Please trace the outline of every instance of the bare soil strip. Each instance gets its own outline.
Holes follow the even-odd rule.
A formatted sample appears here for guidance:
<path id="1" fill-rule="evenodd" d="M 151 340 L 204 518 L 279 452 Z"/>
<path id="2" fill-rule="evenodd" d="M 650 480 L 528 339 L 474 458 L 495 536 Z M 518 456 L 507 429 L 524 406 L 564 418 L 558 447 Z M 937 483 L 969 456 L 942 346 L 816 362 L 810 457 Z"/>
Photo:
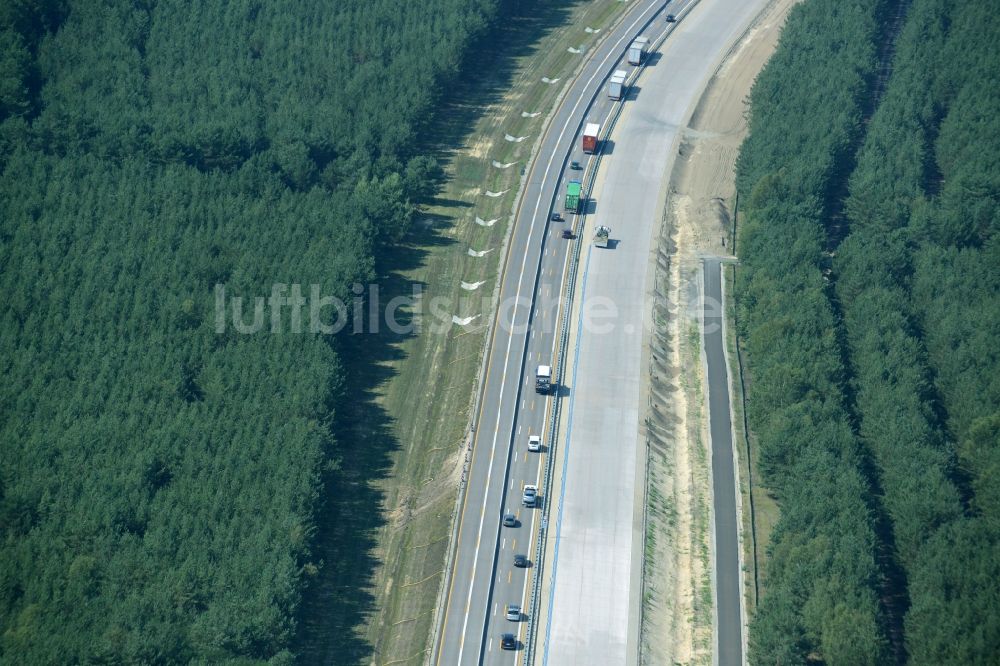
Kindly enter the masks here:
<path id="1" fill-rule="evenodd" d="M 666 203 L 657 256 L 655 326 L 649 363 L 649 404 L 646 422 L 649 442 L 648 505 L 643 602 L 642 664 L 712 664 L 712 602 L 710 544 L 710 484 L 700 340 L 697 324 L 699 301 L 697 281 L 701 255 L 730 255 L 732 220 L 735 204 L 735 160 L 746 132 L 745 102 L 755 78 L 776 47 L 785 16 L 797 0 L 773 0 L 724 61 L 706 89 L 688 127 L 684 129 Z M 764 493 L 754 495 L 758 555 L 762 551 L 777 509 Z M 748 595 L 753 595 L 753 555 L 746 552 Z M 743 506 L 748 507 L 745 461 L 741 461 L 740 486 L 744 495 Z M 740 409 L 740 396 L 733 396 L 734 407 Z M 745 532 L 750 511 L 744 510 Z M 743 539 L 748 549 L 753 548 L 750 538 Z"/>

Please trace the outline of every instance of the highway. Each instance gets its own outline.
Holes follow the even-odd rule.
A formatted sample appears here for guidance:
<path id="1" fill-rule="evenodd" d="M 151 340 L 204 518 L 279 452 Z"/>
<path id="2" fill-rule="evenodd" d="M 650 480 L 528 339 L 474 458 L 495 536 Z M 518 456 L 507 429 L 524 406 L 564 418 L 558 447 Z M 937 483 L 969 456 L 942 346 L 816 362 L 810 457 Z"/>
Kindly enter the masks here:
<path id="1" fill-rule="evenodd" d="M 508 602 L 526 606 L 531 569 L 513 567 L 514 554 L 531 554 L 538 529 L 537 511 L 521 507 L 521 490 L 526 483 L 538 484 L 547 451 L 529 454 L 526 448 L 529 434 L 542 434 L 551 397 L 534 393 L 534 367 L 551 362 L 554 352 L 556 324 L 559 316 L 559 298 L 572 240 L 561 239 L 563 227 L 576 225 L 575 215 L 565 214 L 567 222 L 549 222 L 550 211 L 562 212 L 561 189 L 568 176 L 582 178 L 581 172 L 568 170 L 570 159 L 585 162 L 578 142 L 583 123 L 593 115 L 607 115 L 612 103 L 602 94 L 605 79 L 616 67 L 631 41 L 664 7 L 662 0 L 637 2 L 591 54 L 554 113 L 529 173 L 510 239 L 500 292 L 500 306 L 487 349 L 486 370 L 468 474 L 466 495 L 460 508 L 456 550 L 445 599 L 443 624 L 434 649 L 433 662 L 444 664 L 513 663 L 523 646 L 525 622 L 506 621 L 503 608 Z M 499 643 L 501 633 L 515 633 L 519 650 L 502 652 Z M 518 527 L 502 527 L 501 518 L 507 508 L 518 515 Z M 598 104 L 592 109 L 589 102 L 596 97 Z"/>
<path id="2" fill-rule="evenodd" d="M 586 181 L 582 172 L 568 169 L 569 160 L 581 161 L 586 173 L 594 164 L 578 147 L 584 122 L 606 123 L 617 103 L 606 99 L 604 79 L 615 69 L 633 70 L 619 61 L 633 37 L 642 34 L 654 40 L 672 28 L 662 20 L 667 12 L 681 15 L 687 3 L 637 2 L 588 59 L 557 108 L 530 169 L 510 239 L 500 291 L 500 306 L 488 345 L 483 388 L 467 478 L 467 491 L 460 507 L 454 561 L 447 580 L 442 625 L 430 659 L 437 664 L 516 663 L 524 647 L 526 615 L 513 622 L 505 617 L 504 606 L 512 602 L 527 610 L 532 567 L 514 567 L 514 554 L 534 555 L 540 510 L 521 507 L 522 486 L 540 482 L 548 451 L 527 452 L 528 436 L 544 432 L 552 399 L 571 404 L 571 452 L 560 492 L 557 541 L 563 546 L 552 573 L 554 591 L 547 624 L 538 627 L 541 660 L 555 664 L 634 663 L 641 530 L 636 530 L 638 468 L 639 359 L 642 347 L 649 245 L 659 214 L 659 192 L 674 155 L 673 143 L 718 62 L 766 0 L 702 0 L 666 41 L 662 56 L 645 72 L 605 152 L 587 222 L 563 211 L 561 194 L 569 177 Z M 587 260 L 584 298 L 602 295 L 618 306 L 615 335 L 582 329 L 577 341 L 584 353 L 570 353 L 575 386 L 559 388 L 555 397 L 534 393 L 534 367 L 554 361 L 561 290 L 572 243 L 584 243 Z M 592 222 L 610 224 L 618 246 L 594 254 L 589 235 Z M 509 632 L 517 637 L 517 651 L 500 650 L 500 635 Z M 517 526 L 503 527 L 500 519 L 507 510 L 517 514 Z M 561 239 L 566 225 L 580 232 L 574 240 Z M 552 210 L 566 214 L 567 222 L 549 222 Z M 542 495 L 540 505 L 553 500 Z"/>
<path id="3" fill-rule="evenodd" d="M 638 652 L 645 448 L 639 421 L 643 402 L 641 358 L 650 321 L 652 272 L 651 240 L 662 216 L 667 180 L 677 151 L 678 129 L 686 126 L 707 83 L 727 53 L 766 5 L 768 0 L 701 0 L 686 16 L 662 46 L 659 59 L 639 77 L 637 98 L 630 100 L 612 134 L 614 152 L 603 159 L 594 193 L 597 209 L 588 224 L 610 226 L 617 244 L 613 252 L 589 247 L 581 258 L 583 275 L 580 299 L 583 311 L 589 303 L 614 303 L 614 317 L 604 320 L 605 330 L 580 325 L 568 375 L 572 377 L 566 421 L 567 443 L 553 550 L 552 593 L 542 663 L 637 663 Z M 716 636 L 718 664 L 740 664 L 742 656 L 739 586 L 718 587 Z M 731 540 L 715 540 L 727 563 L 737 556 L 735 523 L 718 520 L 717 527 L 732 526 Z M 728 514 L 735 513 L 732 497 L 716 492 L 716 511 L 728 500 Z M 713 424 L 724 416 L 726 429 L 729 425 L 728 409 L 712 409 Z M 728 390 L 712 375 L 712 390 Z M 721 448 L 728 441 L 718 437 L 713 443 Z M 719 582 L 728 582 L 729 565 Z"/>

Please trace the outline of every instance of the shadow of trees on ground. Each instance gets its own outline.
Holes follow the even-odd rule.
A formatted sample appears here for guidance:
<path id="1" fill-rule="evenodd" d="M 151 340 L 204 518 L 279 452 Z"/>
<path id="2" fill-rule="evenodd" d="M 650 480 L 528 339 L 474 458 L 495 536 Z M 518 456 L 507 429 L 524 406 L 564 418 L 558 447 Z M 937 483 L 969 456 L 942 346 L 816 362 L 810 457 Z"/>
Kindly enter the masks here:
<path id="1" fill-rule="evenodd" d="M 380 327 L 379 333 L 341 334 L 334 342 L 343 364 L 343 396 L 330 433 L 336 441 L 337 459 L 325 475 L 312 552 L 318 568 L 303 593 L 294 648 L 300 664 L 355 664 L 386 661 L 367 640 L 362 630 L 375 612 L 374 575 L 382 559 L 377 551 L 379 532 L 387 526 L 383 505 L 384 494 L 377 485 L 391 474 L 394 453 L 402 446 L 394 432 L 393 418 L 377 400 L 381 387 L 395 375 L 392 364 L 403 360 L 402 344 L 411 334 Z M 441 87 L 440 106 L 418 133 L 424 140 L 414 150 L 446 162 L 464 142 L 488 106 L 501 101 L 513 82 L 519 59 L 537 52 L 539 39 L 565 23 L 578 1 L 532 3 L 510 0 L 503 2 L 497 20 L 473 44 L 456 80 Z M 414 284 L 405 275 L 423 264 L 431 248 L 455 242 L 441 232 L 447 225 L 436 216 L 419 215 L 401 243 L 384 249 L 377 258 L 379 298 L 383 305 L 396 296 L 410 296 Z M 471 205 L 467 202 L 434 198 L 424 203 L 449 207 L 457 214 Z M 414 313 L 399 313 L 396 320 L 405 325 L 403 318 Z M 434 223 L 419 223 L 423 217 Z"/>

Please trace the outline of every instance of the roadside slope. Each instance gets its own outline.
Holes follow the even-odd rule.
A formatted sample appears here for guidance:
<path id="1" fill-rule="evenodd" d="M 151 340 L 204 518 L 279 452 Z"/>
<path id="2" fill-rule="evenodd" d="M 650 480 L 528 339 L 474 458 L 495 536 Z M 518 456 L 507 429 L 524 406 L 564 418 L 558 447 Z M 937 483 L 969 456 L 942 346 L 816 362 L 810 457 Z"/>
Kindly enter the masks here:
<path id="1" fill-rule="evenodd" d="M 729 254 L 732 212 L 735 206 L 735 160 L 746 130 L 745 102 L 756 76 L 775 49 L 786 14 L 798 0 L 778 0 L 769 5 L 716 71 L 687 126 L 682 130 L 678 158 L 673 169 L 659 237 L 652 342 L 644 373 L 648 378 L 648 411 L 645 418 L 649 462 L 643 626 L 643 664 L 712 662 L 710 600 L 708 511 L 710 496 L 704 413 L 704 381 L 696 323 L 698 308 L 696 285 L 701 256 Z M 748 596 L 753 594 L 752 575 L 753 557 L 744 548 Z M 744 544 L 751 544 L 748 505 L 744 498 Z M 746 491 L 746 477 L 741 474 L 740 487 Z M 732 400 L 738 415 L 738 396 Z M 745 456 L 740 456 L 744 474 Z"/>
<path id="2" fill-rule="evenodd" d="M 566 428 L 572 452 L 567 458 L 561 482 L 554 554 L 551 610 L 545 642 L 546 655 L 555 663 L 595 660 L 622 663 L 638 655 L 634 642 L 639 633 L 633 621 L 641 605 L 638 574 L 642 561 L 643 485 L 645 451 L 641 451 L 642 357 L 649 312 L 651 241 L 661 216 L 664 179 L 674 155 L 679 128 L 685 125 L 717 66 L 766 3 L 713 3 L 698 4 L 682 21 L 639 80 L 612 135 L 592 196 L 597 201 L 581 237 L 589 240 L 594 225 L 610 225 L 615 242 L 613 252 L 586 246 L 581 258 L 580 305 L 582 313 L 599 303 L 614 304 L 609 325 L 582 326 L 571 353 L 572 372 Z"/>

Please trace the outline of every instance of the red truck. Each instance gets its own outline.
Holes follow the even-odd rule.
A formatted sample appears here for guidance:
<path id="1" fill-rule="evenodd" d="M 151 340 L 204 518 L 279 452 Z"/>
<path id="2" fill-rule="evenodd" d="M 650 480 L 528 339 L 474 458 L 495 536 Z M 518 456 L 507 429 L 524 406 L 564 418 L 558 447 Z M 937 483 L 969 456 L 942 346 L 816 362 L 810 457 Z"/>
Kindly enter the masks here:
<path id="1" fill-rule="evenodd" d="M 597 152 L 598 136 L 600 129 L 600 125 L 596 123 L 588 123 L 585 128 L 582 140 L 582 148 L 585 153 L 592 154 Z"/>

